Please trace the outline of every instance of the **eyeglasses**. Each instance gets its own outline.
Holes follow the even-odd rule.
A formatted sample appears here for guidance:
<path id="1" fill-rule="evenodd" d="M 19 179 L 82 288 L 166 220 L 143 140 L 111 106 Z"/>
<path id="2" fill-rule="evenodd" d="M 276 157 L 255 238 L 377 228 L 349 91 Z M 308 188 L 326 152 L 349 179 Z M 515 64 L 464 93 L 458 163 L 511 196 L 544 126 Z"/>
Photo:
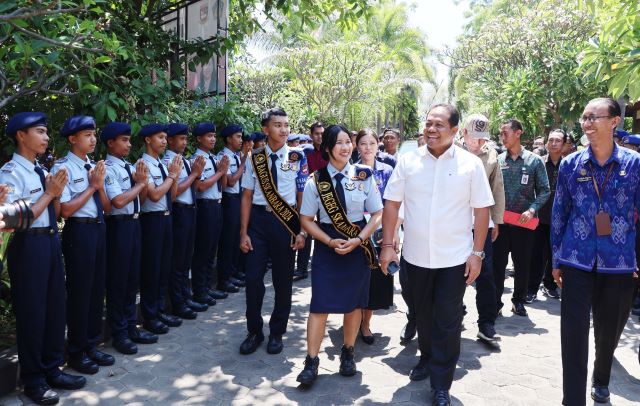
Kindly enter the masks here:
<path id="1" fill-rule="evenodd" d="M 587 123 L 587 122 L 592 124 L 593 123 L 602 118 L 610 118 L 613 116 L 608 115 L 606 116 L 597 116 L 581 117 L 578 121 L 581 125 Z"/>

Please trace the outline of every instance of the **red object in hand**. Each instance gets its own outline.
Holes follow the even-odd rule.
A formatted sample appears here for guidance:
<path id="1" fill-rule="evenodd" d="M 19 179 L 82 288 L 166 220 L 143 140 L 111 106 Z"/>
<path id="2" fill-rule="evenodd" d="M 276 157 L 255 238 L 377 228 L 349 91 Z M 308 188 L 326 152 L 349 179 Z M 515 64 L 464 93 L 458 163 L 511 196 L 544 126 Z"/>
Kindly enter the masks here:
<path id="1" fill-rule="evenodd" d="M 510 211 L 504 211 L 504 223 L 533 230 L 535 230 L 539 223 L 539 219 L 535 217 L 531 218 L 532 219 L 525 223 L 520 223 L 520 218 L 522 214 Z"/>

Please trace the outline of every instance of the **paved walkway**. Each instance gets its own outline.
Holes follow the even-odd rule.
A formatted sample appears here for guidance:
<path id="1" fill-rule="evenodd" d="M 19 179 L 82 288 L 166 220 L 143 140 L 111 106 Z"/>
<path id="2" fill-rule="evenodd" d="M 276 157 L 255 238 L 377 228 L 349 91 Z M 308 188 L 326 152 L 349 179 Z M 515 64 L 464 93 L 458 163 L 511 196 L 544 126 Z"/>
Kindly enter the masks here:
<path id="1" fill-rule="evenodd" d="M 377 340 L 371 347 L 359 341 L 356 347 L 358 374 L 350 378 L 341 377 L 338 372 L 341 337 L 341 316 L 330 316 L 329 328 L 320 357 L 320 376 L 312 390 L 300 390 L 295 379 L 301 368 L 305 353 L 305 329 L 310 293 L 309 279 L 294 284 L 294 299 L 289 331 L 284 340 L 285 350 L 280 355 L 268 355 L 264 344 L 251 356 L 238 355 L 238 346 L 245 336 L 244 293 L 233 295 L 205 313 L 163 336 L 157 345 L 140 346 L 140 352 L 134 356 L 116 355 L 116 365 L 88 378 L 85 390 L 72 392 L 61 391 L 61 404 L 118 405 L 127 403 L 150 404 L 316 405 L 385 404 L 422 405 L 430 403 L 428 381 L 411 382 L 407 374 L 417 361 L 415 340 L 407 346 L 400 345 L 398 335 L 405 322 L 404 306 L 396 280 L 396 308 L 376 314 L 371 325 Z M 558 300 L 543 298 L 529 307 L 529 319 L 508 314 L 498 320 L 497 331 L 502 337 L 501 351 L 491 350 L 475 339 L 477 331 L 473 288 L 468 288 L 465 297 L 469 312 L 465 319 L 461 355 L 451 392 L 455 405 L 559 405 L 561 401 L 561 373 Z M 637 360 L 640 325 L 636 320 L 627 324 L 614 360 L 611 385 L 612 405 L 640 405 L 640 367 Z M 26 398 L 15 394 L 0 399 L 0 405 L 22 405 Z M 269 287 L 264 311 L 271 311 L 273 292 Z M 506 282 L 505 300 L 510 293 L 514 282 L 511 278 Z M 106 352 L 117 354 L 108 346 Z"/>

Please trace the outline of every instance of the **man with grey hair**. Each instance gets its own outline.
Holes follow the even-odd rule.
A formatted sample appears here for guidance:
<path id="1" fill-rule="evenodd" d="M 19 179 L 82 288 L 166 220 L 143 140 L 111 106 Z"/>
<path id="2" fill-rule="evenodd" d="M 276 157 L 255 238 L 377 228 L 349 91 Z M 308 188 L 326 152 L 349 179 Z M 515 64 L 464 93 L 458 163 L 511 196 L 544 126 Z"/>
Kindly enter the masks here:
<path id="1" fill-rule="evenodd" d="M 475 283 L 476 291 L 476 305 L 479 317 L 478 322 L 479 331 L 477 337 L 484 341 L 492 344 L 496 342 L 494 325 L 497 315 L 496 290 L 493 271 L 492 244 L 499 235 L 499 225 L 503 223 L 503 219 L 505 203 L 504 189 L 502 173 L 499 165 L 497 152 L 487 143 L 490 139 L 488 118 L 481 114 L 473 114 L 467 117 L 462 133 L 466 149 L 481 159 L 487 176 L 495 204 L 490 207 L 490 215 L 489 228 L 484 247 L 485 257 L 482 262 L 481 272 Z"/>

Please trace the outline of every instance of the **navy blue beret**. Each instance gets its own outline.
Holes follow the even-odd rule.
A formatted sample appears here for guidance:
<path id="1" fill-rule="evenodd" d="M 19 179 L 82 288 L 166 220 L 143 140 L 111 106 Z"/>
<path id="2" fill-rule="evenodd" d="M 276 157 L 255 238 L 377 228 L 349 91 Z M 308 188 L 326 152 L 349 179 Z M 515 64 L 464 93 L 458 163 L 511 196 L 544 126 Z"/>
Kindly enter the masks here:
<path id="1" fill-rule="evenodd" d="M 15 136 L 18 130 L 21 130 L 36 126 L 47 126 L 47 117 L 44 113 L 38 112 L 20 112 L 11 117 L 7 123 L 6 134 L 10 136 Z"/>
<path id="2" fill-rule="evenodd" d="M 167 135 L 168 137 L 172 137 L 178 135 L 188 135 L 189 133 L 189 129 L 187 125 L 186 124 L 178 123 L 173 123 L 169 125 L 168 126 L 167 131 Z"/>
<path id="3" fill-rule="evenodd" d="M 288 137 L 287 142 L 298 141 L 300 140 L 300 135 L 298 134 L 290 134 Z"/>
<path id="4" fill-rule="evenodd" d="M 223 139 L 224 138 L 228 137 L 236 133 L 243 133 L 243 127 L 239 125 L 235 124 L 231 124 L 231 125 L 226 126 L 222 131 L 220 135 Z"/>
<path id="5" fill-rule="evenodd" d="M 635 145 L 640 145 L 640 135 L 636 134 L 630 134 L 626 137 L 625 142 L 626 144 Z"/>
<path id="6" fill-rule="evenodd" d="M 266 139 L 266 135 L 264 133 L 260 132 L 255 132 L 251 134 L 251 140 L 255 142 L 256 141 L 258 141 Z"/>
<path id="7" fill-rule="evenodd" d="M 192 132 L 194 136 L 201 136 L 207 133 L 214 132 L 216 132 L 216 127 L 214 123 L 210 122 L 204 122 L 198 124 L 193 128 Z"/>
<path id="8" fill-rule="evenodd" d="M 619 130 L 619 129 L 614 132 L 614 137 L 617 138 L 623 138 L 629 135 L 629 133 L 623 130 Z"/>
<path id="9" fill-rule="evenodd" d="M 111 122 L 103 127 L 100 136 L 102 142 L 106 144 L 108 140 L 114 139 L 120 135 L 131 135 L 131 127 L 129 124 L 121 122 Z"/>
<path id="10" fill-rule="evenodd" d="M 66 120 L 61 130 L 61 134 L 64 138 L 72 135 L 82 130 L 92 129 L 95 130 L 96 126 L 95 119 L 90 116 L 79 115 L 77 116 L 73 116 Z"/>
<path id="11" fill-rule="evenodd" d="M 142 127 L 139 132 L 138 136 L 143 138 L 145 137 L 149 137 L 161 132 L 165 132 L 165 134 L 168 130 L 168 125 L 153 123 L 155 124 L 148 124 Z"/>

